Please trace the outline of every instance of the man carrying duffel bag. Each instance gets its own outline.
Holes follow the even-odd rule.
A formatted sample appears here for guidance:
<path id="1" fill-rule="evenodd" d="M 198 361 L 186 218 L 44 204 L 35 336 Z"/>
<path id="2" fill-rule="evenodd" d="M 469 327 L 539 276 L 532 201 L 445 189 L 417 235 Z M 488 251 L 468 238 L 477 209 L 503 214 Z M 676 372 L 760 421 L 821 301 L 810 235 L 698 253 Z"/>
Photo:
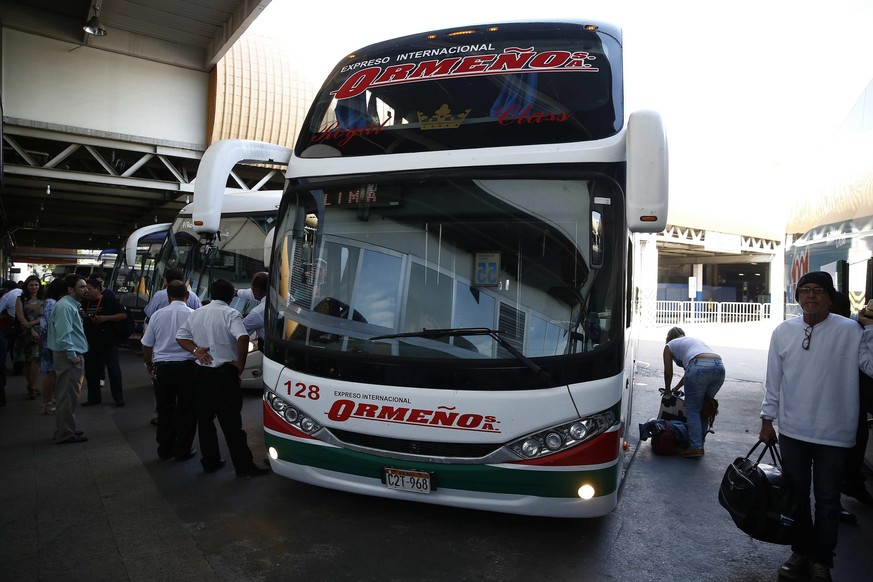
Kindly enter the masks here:
<path id="1" fill-rule="evenodd" d="M 776 327 L 771 337 L 761 414 L 762 423 L 759 439 L 767 444 L 777 441 L 776 422 L 785 475 L 794 483 L 798 498 L 795 538 L 791 546 L 792 554 L 778 569 L 781 578 L 830 582 L 839 526 L 841 481 L 845 455 L 854 443 L 859 406 L 858 366 L 866 373 L 873 373 L 873 327 L 873 313 L 869 319 L 862 310 L 858 320 L 865 326 L 864 332 L 854 321 L 829 313 L 835 293 L 832 277 L 827 273 L 818 271 L 804 274 L 798 282 L 795 295 L 804 316 L 787 320 Z M 809 493 L 814 486 L 815 515 L 810 512 Z"/>

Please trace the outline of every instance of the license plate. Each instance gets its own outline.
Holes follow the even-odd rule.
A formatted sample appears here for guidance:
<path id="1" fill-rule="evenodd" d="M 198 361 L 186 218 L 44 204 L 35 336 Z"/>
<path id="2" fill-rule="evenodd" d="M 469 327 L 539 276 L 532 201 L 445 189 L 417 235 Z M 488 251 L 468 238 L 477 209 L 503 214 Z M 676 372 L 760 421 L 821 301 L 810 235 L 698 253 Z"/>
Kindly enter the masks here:
<path id="1" fill-rule="evenodd" d="M 384 468 L 383 482 L 388 487 L 393 489 L 418 493 L 429 494 L 433 489 L 431 482 L 431 475 L 427 472 L 402 469 Z"/>

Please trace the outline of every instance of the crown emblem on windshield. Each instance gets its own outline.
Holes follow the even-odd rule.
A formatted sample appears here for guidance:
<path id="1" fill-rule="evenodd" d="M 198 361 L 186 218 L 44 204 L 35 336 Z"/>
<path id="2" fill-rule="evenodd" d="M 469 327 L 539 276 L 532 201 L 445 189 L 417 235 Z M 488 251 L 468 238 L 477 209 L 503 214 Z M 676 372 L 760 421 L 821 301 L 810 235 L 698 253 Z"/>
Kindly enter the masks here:
<path id="1" fill-rule="evenodd" d="M 460 114 L 453 115 L 447 104 L 443 104 L 435 111 L 433 116 L 429 116 L 421 112 L 417 112 L 421 130 L 444 129 L 453 129 L 459 127 L 471 110 L 469 108 Z"/>

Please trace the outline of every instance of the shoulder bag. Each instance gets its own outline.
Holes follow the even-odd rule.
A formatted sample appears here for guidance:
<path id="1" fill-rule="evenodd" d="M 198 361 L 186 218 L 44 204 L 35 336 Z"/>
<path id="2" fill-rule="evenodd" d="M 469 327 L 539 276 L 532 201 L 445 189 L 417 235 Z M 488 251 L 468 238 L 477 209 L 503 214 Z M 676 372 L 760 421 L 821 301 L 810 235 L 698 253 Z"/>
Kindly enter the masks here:
<path id="1" fill-rule="evenodd" d="M 11 332 L 17 337 L 22 336 L 22 331 L 23 331 L 21 323 L 18 319 L 17 314 L 17 305 L 16 305 L 15 314 L 11 316 L 12 321 L 11 328 Z M 22 309 L 23 311 L 24 307 L 24 296 L 23 294 L 16 297 L 16 304 L 21 303 Z"/>
<path id="2" fill-rule="evenodd" d="M 132 312 L 126 306 L 121 306 L 121 310 L 126 316 L 124 320 L 113 322 L 113 326 L 115 338 L 118 341 L 124 341 L 130 338 L 135 330 L 135 323 Z"/>
<path id="3" fill-rule="evenodd" d="M 763 443 L 759 440 L 745 457 L 737 457 L 726 470 L 719 489 L 718 498 L 720 504 L 727 510 L 737 527 L 754 539 L 766 542 L 785 545 L 793 543 L 795 532 L 795 520 L 798 504 L 798 499 L 793 483 L 781 472 L 782 460 L 776 445 L 767 444 L 757 457 L 753 458 L 756 449 Z M 774 465 L 760 463 L 764 456 L 769 451 Z"/>

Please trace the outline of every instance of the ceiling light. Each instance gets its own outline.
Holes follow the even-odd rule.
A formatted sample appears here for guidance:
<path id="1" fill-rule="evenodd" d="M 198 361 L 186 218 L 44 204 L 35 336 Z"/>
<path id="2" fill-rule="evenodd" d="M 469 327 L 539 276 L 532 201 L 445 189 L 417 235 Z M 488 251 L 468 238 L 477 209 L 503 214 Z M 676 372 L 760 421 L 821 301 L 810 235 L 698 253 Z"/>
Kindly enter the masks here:
<path id="1" fill-rule="evenodd" d="M 86 24 L 82 29 L 87 33 L 96 36 L 105 36 L 107 33 L 106 29 L 103 26 L 96 13 Z"/>
<path id="2" fill-rule="evenodd" d="M 108 33 L 99 18 L 100 2 L 97 2 L 94 15 L 91 17 L 83 27 L 83 30 L 88 34 L 96 36 L 104 36 Z"/>

